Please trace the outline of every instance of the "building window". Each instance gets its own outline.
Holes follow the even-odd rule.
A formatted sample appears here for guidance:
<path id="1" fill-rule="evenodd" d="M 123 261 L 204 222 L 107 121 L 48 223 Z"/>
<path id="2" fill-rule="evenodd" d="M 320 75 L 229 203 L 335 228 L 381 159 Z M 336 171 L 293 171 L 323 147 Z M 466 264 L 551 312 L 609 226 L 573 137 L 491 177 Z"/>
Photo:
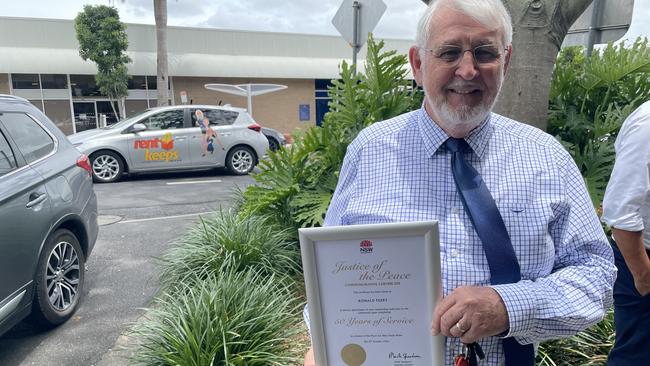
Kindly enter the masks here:
<path id="1" fill-rule="evenodd" d="M 49 118 L 67 135 L 74 133 L 73 128 L 72 117 L 69 100 L 44 100 L 45 109 Z"/>
<path id="2" fill-rule="evenodd" d="M 325 115 L 329 110 L 329 103 L 331 100 L 328 94 L 328 88 L 332 86 L 331 79 L 315 79 L 315 102 L 316 112 L 315 116 L 316 120 L 316 125 L 321 126 Z"/>
<path id="3" fill-rule="evenodd" d="M 72 95 L 76 97 L 89 96 L 97 96 L 101 95 L 99 88 L 96 84 L 94 75 L 70 75 L 70 80 L 72 92 Z"/>
<path id="4" fill-rule="evenodd" d="M 156 90 L 157 88 L 157 76 L 147 76 L 146 78 L 149 90 Z"/>
<path id="5" fill-rule="evenodd" d="M 147 77 L 140 75 L 136 75 L 129 78 L 128 85 L 128 89 L 131 90 L 146 90 L 147 88 Z"/>
<path id="6" fill-rule="evenodd" d="M 13 89 L 40 89 L 38 74 L 12 74 L 12 81 Z"/>
<path id="7" fill-rule="evenodd" d="M 41 81 L 43 89 L 67 89 L 68 85 L 67 84 L 67 76 L 64 74 L 41 74 Z"/>
<path id="8" fill-rule="evenodd" d="M 146 79 L 147 79 L 148 89 L 151 90 L 157 90 L 157 76 L 147 76 Z M 167 79 L 168 83 L 168 89 L 171 89 L 171 80 L 170 82 L 171 77 L 169 74 Z"/>

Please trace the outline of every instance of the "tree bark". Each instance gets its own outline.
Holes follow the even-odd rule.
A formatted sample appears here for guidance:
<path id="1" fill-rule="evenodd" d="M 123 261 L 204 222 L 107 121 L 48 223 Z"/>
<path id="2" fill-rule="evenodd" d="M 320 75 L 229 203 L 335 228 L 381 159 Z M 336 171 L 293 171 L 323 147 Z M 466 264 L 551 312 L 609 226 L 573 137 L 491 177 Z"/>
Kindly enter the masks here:
<path id="1" fill-rule="evenodd" d="M 167 0 L 153 0 L 154 6 L 154 12 L 156 27 L 157 55 L 157 106 L 165 106 L 169 105 L 168 72 L 168 61 L 167 38 Z"/>
<path id="2" fill-rule="evenodd" d="M 569 1 L 555 0 L 503 0 L 511 15 L 514 29 L 513 40 L 513 52 L 508 73 L 498 101 L 495 107 L 496 112 L 517 120 L 540 128 L 545 130 L 547 123 L 548 99 L 553 68 L 562 43 L 570 27 L 592 2 L 592 0 L 573 0 Z"/>

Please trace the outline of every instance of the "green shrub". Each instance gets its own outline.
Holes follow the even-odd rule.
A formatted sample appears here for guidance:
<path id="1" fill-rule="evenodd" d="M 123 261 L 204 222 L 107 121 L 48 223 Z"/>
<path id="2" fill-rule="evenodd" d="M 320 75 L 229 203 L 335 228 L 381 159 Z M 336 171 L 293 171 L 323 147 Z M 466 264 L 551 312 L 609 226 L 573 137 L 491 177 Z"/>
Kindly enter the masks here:
<path id="1" fill-rule="evenodd" d="M 296 365 L 300 363 L 303 350 L 307 347 L 296 334 L 302 330 L 300 326 L 302 308 L 291 291 L 290 284 L 285 281 L 276 281 L 275 277 L 253 268 L 240 271 L 232 261 L 225 261 L 218 274 L 208 272 L 200 275 L 200 280 L 189 281 L 192 285 L 182 285 L 175 294 L 166 293 L 160 296 L 142 320 L 132 329 L 132 334 L 138 341 L 133 347 L 131 360 L 135 365 L 178 366 L 243 366 Z"/>
<path id="2" fill-rule="evenodd" d="M 622 44 L 610 44 L 602 51 L 595 51 L 590 58 L 585 57 L 583 47 L 571 47 L 562 49 L 555 66 L 551 87 L 550 96 L 548 131 L 559 139 L 569 150 L 581 171 L 595 207 L 600 206 L 615 157 L 613 145 L 617 134 L 625 118 L 642 103 L 650 98 L 650 51 L 646 39 L 639 39 L 627 47 Z"/>
<path id="3" fill-rule="evenodd" d="M 419 107 L 422 100 L 421 92 L 412 89 L 412 82 L 406 79 L 408 68 L 407 57 L 392 51 L 383 52 L 384 41 L 377 42 L 370 36 L 364 73 L 354 74 L 351 67 L 344 61 L 341 67 L 340 79 L 331 81 L 333 85 L 329 90 L 330 99 L 329 112 L 325 115 L 322 128 L 313 128 L 298 136 L 290 149 L 282 149 L 270 154 L 269 159 L 260 163 L 261 172 L 254 175 L 257 184 L 247 188 L 243 195 L 242 215 L 270 214 L 284 227 L 296 229 L 301 227 L 321 225 L 338 180 L 338 175 L 347 147 L 361 129 L 377 121 L 384 120 Z"/>
<path id="4" fill-rule="evenodd" d="M 600 210 L 605 190 L 615 159 L 614 143 L 619 130 L 626 117 L 641 104 L 650 98 L 650 50 L 646 39 L 638 39 L 627 47 L 622 44 L 608 46 L 601 52 L 594 52 L 590 58 L 586 58 L 582 47 L 563 48 L 556 63 L 550 92 L 549 131 L 567 147 L 581 171 L 595 207 Z M 544 366 L 581 366 L 604 365 L 615 338 L 613 315 L 611 310 L 602 322 L 573 337 L 547 342 L 541 345 L 538 357 L 538 364 Z"/>
<path id="5" fill-rule="evenodd" d="M 162 258 L 162 266 L 161 281 L 163 289 L 172 290 L 179 285 L 209 275 L 218 275 L 226 258 L 232 258 L 232 265 L 239 271 L 251 266 L 266 274 L 293 275 L 300 273 L 300 261 L 296 243 L 291 232 L 278 226 L 268 217 L 254 215 L 248 216 L 238 215 L 231 209 L 203 219 L 185 235 L 180 239 L 177 245 L 167 251 Z"/>

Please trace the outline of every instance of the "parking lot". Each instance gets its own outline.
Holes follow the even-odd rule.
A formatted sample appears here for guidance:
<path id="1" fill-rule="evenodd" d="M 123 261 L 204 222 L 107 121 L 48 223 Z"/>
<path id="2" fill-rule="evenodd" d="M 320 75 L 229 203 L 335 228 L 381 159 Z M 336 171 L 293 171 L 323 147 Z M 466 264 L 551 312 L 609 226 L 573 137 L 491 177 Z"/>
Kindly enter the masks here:
<path id="1" fill-rule="evenodd" d="M 88 260 L 83 302 L 79 310 L 70 321 L 52 330 L 44 332 L 34 329 L 29 323 L 22 323 L 0 338 L 0 365 L 6 366 L 21 365 L 124 365 L 124 352 L 120 349 L 133 340 L 128 338 L 127 330 L 145 312 L 141 309 L 147 306 L 157 290 L 156 259 L 202 215 L 207 215 L 221 207 L 229 207 L 234 187 L 244 188 L 254 182 L 250 176 L 233 176 L 223 169 L 197 172 L 170 174 L 153 174 L 128 177 L 121 182 L 94 186 L 98 199 L 100 222 L 100 234 L 94 250 Z"/>

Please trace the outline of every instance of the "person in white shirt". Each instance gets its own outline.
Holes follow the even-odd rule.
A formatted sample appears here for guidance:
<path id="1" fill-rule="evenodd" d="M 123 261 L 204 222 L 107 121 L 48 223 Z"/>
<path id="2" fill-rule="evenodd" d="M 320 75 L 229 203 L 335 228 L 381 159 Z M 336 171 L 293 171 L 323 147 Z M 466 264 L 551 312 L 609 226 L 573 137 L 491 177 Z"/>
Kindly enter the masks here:
<path id="1" fill-rule="evenodd" d="M 630 115 L 623 123 L 615 143 L 616 159 L 604 199 L 602 221 L 612 228 L 613 244 L 618 275 L 614 288 L 614 302 L 616 335 L 615 344 L 609 355 L 608 366 L 647 364 L 650 353 L 650 126 L 650 101 L 647 101 Z"/>

